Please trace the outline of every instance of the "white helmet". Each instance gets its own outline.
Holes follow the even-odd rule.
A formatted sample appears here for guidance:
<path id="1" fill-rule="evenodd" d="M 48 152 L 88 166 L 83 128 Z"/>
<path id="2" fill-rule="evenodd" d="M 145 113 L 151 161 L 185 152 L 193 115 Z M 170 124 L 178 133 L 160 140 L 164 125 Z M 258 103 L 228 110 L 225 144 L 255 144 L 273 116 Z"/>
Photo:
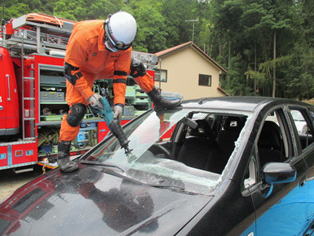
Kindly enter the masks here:
<path id="1" fill-rule="evenodd" d="M 136 35 L 137 28 L 137 24 L 136 21 L 132 15 L 128 13 L 123 11 L 119 11 L 119 12 L 113 14 L 113 15 L 109 16 L 105 23 L 105 33 L 106 31 L 105 45 L 107 49 L 113 52 L 115 52 L 119 50 L 125 50 L 129 48 L 131 46 L 134 39 Z"/>

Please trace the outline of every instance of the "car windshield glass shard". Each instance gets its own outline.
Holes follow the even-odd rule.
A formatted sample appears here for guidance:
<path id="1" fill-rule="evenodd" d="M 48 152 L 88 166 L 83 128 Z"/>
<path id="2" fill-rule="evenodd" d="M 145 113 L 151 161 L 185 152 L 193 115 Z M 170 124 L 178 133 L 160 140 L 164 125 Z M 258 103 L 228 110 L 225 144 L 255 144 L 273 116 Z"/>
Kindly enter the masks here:
<path id="1" fill-rule="evenodd" d="M 191 108 L 157 114 L 152 111 L 146 113 L 125 127 L 124 129 L 130 141 L 129 146 L 132 150 L 131 154 L 126 155 L 119 145 L 116 139 L 112 137 L 107 139 L 103 144 L 86 158 L 86 160 L 106 163 L 112 166 L 117 166 L 126 171 L 125 175 L 142 183 L 159 186 L 167 186 L 178 189 L 183 188 L 185 191 L 195 193 L 208 194 L 214 189 L 221 179 L 221 175 L 231 155 L 242 136 L 240 134 L 250 114 L 245 114 L 234 111 L 227 111 L 219 112 L 210 110 L 206 111 Z"/>

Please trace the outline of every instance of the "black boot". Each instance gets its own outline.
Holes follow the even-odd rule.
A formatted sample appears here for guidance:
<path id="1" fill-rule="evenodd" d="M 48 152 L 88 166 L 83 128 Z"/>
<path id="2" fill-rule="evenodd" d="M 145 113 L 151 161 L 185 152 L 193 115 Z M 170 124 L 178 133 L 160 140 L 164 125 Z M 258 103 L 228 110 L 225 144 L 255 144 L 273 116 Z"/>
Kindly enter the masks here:
<path id="1" fill-rule="evenodd" d="M 181 105 L 182 101 L 182 99 L 171 100 L 167 100 L 161 96 L 160 92 L 155 88 L 151 91 L 152 92 L 147 93 L 150 98 L 154 104 L 155 105 L 155 109 L 156 111 L 160 111 L 164 109 L 172 109 L 177 107 Z"/>
<path id="2" fill-rule="evenodd" d="M 71 141 L 61 141 L 58 145 L 58 158 L 57 162 L 59 166 L 61 171 L 64 172 L 69 173 L 74 171 L 78 169 L 78 163 L 70 160 L 70 157 L 69 152 L 70 154 Z"/>

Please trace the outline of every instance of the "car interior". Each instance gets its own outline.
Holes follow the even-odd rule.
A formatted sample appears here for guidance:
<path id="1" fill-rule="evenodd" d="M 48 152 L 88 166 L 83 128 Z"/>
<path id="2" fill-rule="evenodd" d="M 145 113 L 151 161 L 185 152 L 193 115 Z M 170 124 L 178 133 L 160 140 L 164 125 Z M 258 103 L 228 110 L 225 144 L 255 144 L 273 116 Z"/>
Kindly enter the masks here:
<path id="1" fill-rule="evenodd" d="M 263 127 L 260 134 L 258 142 L 258 148 L 260 164 L 262 166 L 267 163 L 270 162 L 282 162 L 286 159 L 283 153 L 283 144 L 282 135 L 279 126 L 273 121 L 269 121 L 269 120 L 264 122 Z"/>
<path id="2" fill-rule="evenodd" d="M 190 114 L 179 122 L 177 124 L 169 141 L 161 142 L 151 147 L 150 150 L 156 155 L 163 153 L 160 157 L 166 158 L 178 161 L 190 167 L 214 173 L 221 174 L 225 167 L 235 147 L 235 144 L 245 124 L 247 118 L 245 115 L 223 114 L 213 114 L 196 112 Z M 291 156 L 291 151 L 289 148 L 287 137 L 284 131 L 284 125 L 276 111 L 266 117 L 260 132 L 257 143 L 259 165 L 262 167 L 267 163 L 272 162 L 283 162 Z"/>
<path id="3" fill-rule="evenodd" d="M 257 173 L 262 170 L 263 166 L 267 163 L 272 162 L 284 162 L 289 156 L 287 148 L 287 141 L 285 141 L 285 135 L 283 135 L 281 128 L 279 125 L 280 123 L 275 113 L 270 114 L 263 123 L 259 134 L 257 138 L 257 151 L 258 157 L 257 159 L 254 151 L 250 160 L 249 165 L 244 175 L 244 189 L 256 183 L 257 181 Z M 257 162 L 260 164 L 257 166 Z M 258 170 L 258 166 L 261 168 Z"/>
<path id="4" fill-rule="evenodd" d="M 221 174 L 225 167 L 235 147 L 235 144 L 246 121 L 247 116 L 238 116 L 227 114 L 194 113 L 183 119 L 176 125 L 170 141 L 162 142 L 158 144 L 158 149 L 154 144 L 149 151 L 155 152 L 155 153 L 163 149 L 164 157 L 178 161 L 190 167 L 215 173 Z"/>
<path id="5" fill-rule="evenodd" d="M 193 112 L 177 123 L 169 140 L 161 140 L 152 146 L 149 150 L 153 153 L 155 157 L 164 158 L 174 160 L 182 163 L 189 167 L 217 174 L 221 174 L 227 163 L 235 148 L 235 144 L 247 120 L 247 116 L 239 114 L 219 114 L 200 112 Z M 257 138 L 257 150 L 259 166 L 262 168 L 266 163 L 273 162 L 283 162 L 292 156 L 292 152 L 286 132 L 285 124 L 281 118 L 282 111 L 277 110 L 267 115 L 263 122 Z"/>

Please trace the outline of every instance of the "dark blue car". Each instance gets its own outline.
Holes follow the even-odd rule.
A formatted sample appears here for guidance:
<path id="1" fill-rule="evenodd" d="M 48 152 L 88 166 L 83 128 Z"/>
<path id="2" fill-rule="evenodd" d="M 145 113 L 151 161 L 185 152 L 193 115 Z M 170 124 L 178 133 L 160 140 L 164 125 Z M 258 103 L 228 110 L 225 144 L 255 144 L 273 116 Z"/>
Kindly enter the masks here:
<path id="1" fill-rule="evenodd" d="M 255 97 L 226 97 L 185 101 L 182 106 L 176 110 L 160 112 L 148 111 L 124 127 L 132 153 L 127 155 L 113 136 L 109 136 L 90 151 L 77 159 L 80 167 L 78 171 L 68 174 L 63 174 L 57 169 L 44 174 L 20 188 L 0 206 L 0 235 L 211 235 L 215 236 L 224 235 L 262 236 L 281 235 L 314 235 L 314 167 L 313 118 L 310 113 L 314 111 L 313 106 L 292 100 Z M 304 118 L 306 125 L 305 132 L 298 132 L 292 113 L 297 113 Z"/>

